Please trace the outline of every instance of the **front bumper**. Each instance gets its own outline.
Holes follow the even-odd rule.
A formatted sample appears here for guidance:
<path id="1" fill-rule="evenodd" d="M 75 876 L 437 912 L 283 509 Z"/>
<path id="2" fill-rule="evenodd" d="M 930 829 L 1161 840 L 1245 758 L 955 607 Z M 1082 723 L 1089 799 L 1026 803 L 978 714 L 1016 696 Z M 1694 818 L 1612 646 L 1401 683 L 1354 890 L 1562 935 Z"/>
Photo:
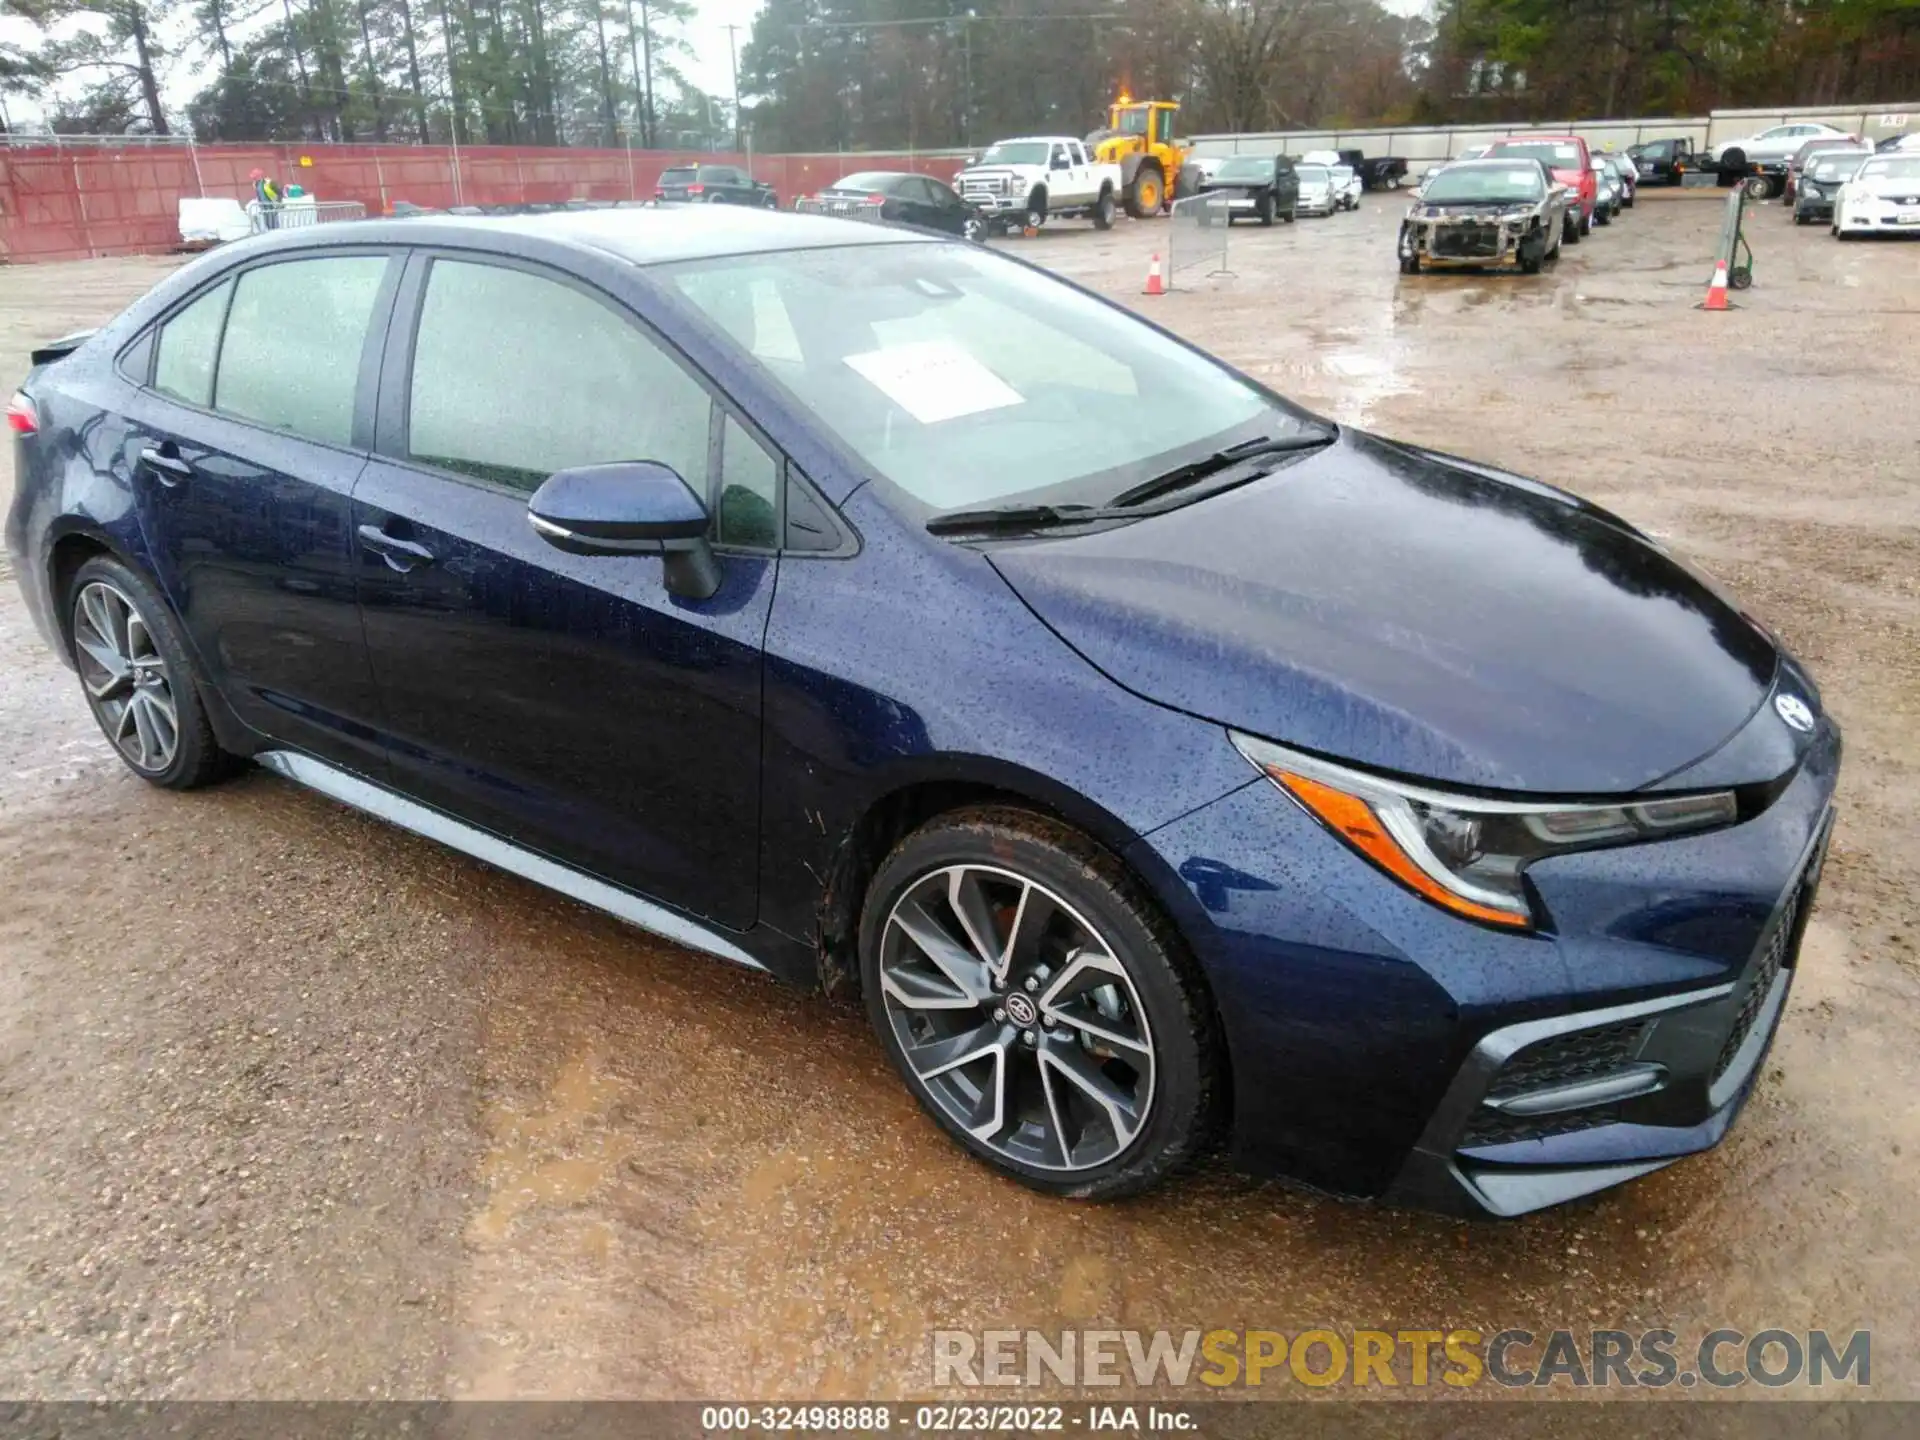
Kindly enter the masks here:
<path id="1" fill-rule="evenodd" d="M 1493 267 L 1516 264 L 1526 234 L 1525 223 L 1494 220 L 1452 219 L 1448 220 L 1405 220 L 1398 247 L 1401 256 L 1418 255 L 1425 264 L 1434 267 Z"/>
<path id="2" fill-rule="evenodd" d="M 1794 201 L 1794 214 L 1797 219 L 1808 220 L 1831 220 L 1834 214 L 1835 201 L 1831 195 L 1822 195 L 1803 186 L 1797 190 Z"/>
<path id="3" fill-rule="evenodd" d="M 1457 1213 L 1508 1217 L 1555 1205 L 1639 1177 L 1719 1143 L 1749 1094 L 1782 1016 L 1831 832 L 1829 810 L 1742 971 L 1734 979 L 1695 990 L 1512 1025 L 1490 1032 L 1475 1045 L 1385 1198 Z"/>
<path id="4" fill-rule="evenodd" d="M 1761 814 L 1722 830 L 1537 862 L 1528 872 L 1545 918 L 1536 933 L 1501 933 L 1448 915 L 1384 877 L 1263 778 L 1135 844 L 1128 856 L 1163 896 L 1204 969 L 1226 1034 L 1232 1072 L 1234 1161 L 1249 1171 L 1285 1174 L 1326 1190 L 1478 1216 L 1514 1215 L 1628 1180 L 1718 1143 L 1740 1110 L 1784 1006 L 1825 849 L 1841 752 L 1838 729 L 1823 718 L 1813 736 L 1798 738 L 1790 780 Z M 1782 730 L 1766 710 L 1748 728 Z"/>
<path id="5" fill-rule="evenodd" d="M 1850 201 L 1839 205 L 1836 222 L 1842 233 L 1896 233 L 1920 236 L 1920 194 L 1910 199 L 1875 199 L 1864 201 Z"/>

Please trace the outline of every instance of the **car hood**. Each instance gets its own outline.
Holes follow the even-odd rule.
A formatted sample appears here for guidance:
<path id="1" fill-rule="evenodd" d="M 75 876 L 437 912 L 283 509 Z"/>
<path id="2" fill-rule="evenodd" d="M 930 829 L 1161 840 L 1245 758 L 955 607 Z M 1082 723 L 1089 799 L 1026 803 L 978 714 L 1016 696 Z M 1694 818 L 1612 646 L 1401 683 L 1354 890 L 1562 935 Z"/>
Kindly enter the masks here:
<path id="1" fill-rule="evenodd" d="M 1117 683 L 1165 705 L 1311 751 L 1439 782 L 1542 794 L 1603 795 L 1645 787 L 1718 748 L 1766 699 L 1779 656 L 1764 633 L 1687 569 L 1617 519 L 1549 486 L 1348 430 L 1336 442 L 1251 483 L 1136 524 L 993 547 L 991 561 L 1026 603 L 1069 644 Z"/>

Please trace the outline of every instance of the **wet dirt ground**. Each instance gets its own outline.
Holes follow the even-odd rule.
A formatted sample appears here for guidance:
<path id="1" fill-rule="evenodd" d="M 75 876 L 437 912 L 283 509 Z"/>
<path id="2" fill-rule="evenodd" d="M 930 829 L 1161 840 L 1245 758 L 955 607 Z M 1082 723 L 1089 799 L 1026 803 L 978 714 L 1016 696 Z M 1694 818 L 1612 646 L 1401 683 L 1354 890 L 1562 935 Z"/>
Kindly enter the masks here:
<path id="1" fill-rule="evenodd" d="M 892 1077 L 858 1013 L 689 954 L 259 773 L 190 797 L 153 792 L 120 769 L 94 730 L 73 679 L 37 641 L 9 578 L 0 591 L 0 1394 L 15 1396 L 879 1397 L 928 1393 L 932 1327 L 1471 1328 L 1872 1329 L 1874 1395 L 1920 1396 L 1920 1317 L 1912 1218 L 1920 1128 L 1914 1036 L 1920 1020 L 1920 244 L 1840 245 L 1766 207 L 1753 216 L 1757 285 L 1729 315 L 1696 312 L 1721 212 L 1710 200 L 1652 197 L 1538 277 L 1397 275 L 1391 207 L 1372 198 L 1359 214 L 1232 233 L 1228 277 L 1182 267 L 1169 297 L 1138 296 L 1164 225 L 1062 226 L 1009 248 L 1119 297 L 1334 418 L 1501 464 L 1579 490 L 1649 528 L 1718 575 L 1810 662 L 1849 737 L 1841 820 L 1789 1013 L 1759 1092 L 1721 1149 L 1590 1202 L 1509 1224 L 1474 1226 L 1325 1199 L 1212 1171 L 1138 1202 L 1101 1208 L 1045 1199 L 994 1178 L 944 1142 Z M 21 374 L 30 343 L 105 318 L 174 263 L 154 258 L 0 270 L 0 371 Z"/>

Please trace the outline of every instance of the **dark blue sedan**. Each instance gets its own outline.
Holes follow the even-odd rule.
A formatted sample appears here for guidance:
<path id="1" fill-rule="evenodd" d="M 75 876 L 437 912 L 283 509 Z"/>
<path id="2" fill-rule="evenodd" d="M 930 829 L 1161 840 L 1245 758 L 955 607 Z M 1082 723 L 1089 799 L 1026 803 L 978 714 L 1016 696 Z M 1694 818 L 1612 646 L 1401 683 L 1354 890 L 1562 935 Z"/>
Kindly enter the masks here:
<path id="1" fill-rule="evenodd" d="M 194 261 L 100 331 L 46 345 L 10 408 L 20 480 L 5 534 L 30 608 L 129 767 L 166 788 L 207 784 L 242 758 L 717 957 L 861 996 L 886 1053 L 931 1117 L 973 1154 L 1036 1188 L 1085 1197 L 1141 1191 L 1229 1135 L 1238 1161 L 1346 1193 L 1509 1216 L 1637 1177 L 1718 1142 L 1747 1098 L 1784 1007 L 1829 833 L 1841 742 L 1810 678 L 1759 624 L 1632 526 L 1545 484 L 1327 423 L 1113 304 L 979 246 L 816 217 L 691 209 L 373 223 L 268 235 Z"/>

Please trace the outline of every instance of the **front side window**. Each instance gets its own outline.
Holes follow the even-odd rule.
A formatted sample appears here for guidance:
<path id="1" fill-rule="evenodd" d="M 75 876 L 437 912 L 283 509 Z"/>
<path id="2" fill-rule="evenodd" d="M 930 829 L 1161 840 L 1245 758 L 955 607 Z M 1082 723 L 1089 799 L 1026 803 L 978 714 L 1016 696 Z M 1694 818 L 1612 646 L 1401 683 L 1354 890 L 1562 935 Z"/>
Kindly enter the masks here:
<path id="1" fill-rule="evenodd" d="M 720 544 L 772 549 L 778 541 L 777 512 L 780 472 L 778 462 L 737 422 L 728 416 L 723 425 L 717 513 L 717 538 Z"/>
<path id="2" fill-rule="evenodd" d="M 663 266 L 656 272 L 719 328 L 794 400 L 873 469 L 922 505 L 941 510 L 1004 502 L 1014 495 L 1100 502 L 1169 468 L 1247 439 L 1312 434 L 1317 422 L 1277 403 L 1220 365 L 1090 296 L 997 256 L 955 243 L 909 243 L 746 255 Z"/>
<path id="3" fill-rule="evenodd" d="M 333 445 L 351 445 L 356 392 L 364 348 L 388 261 L 384 256 L 330 256 L 266 264 L 243 272 L 236 283 L 220 350 L 212 407 L 219 412 Z"/>
<path id="4" fill-rule="evenodd" d="M 153 383 L 155 390 L 200 408 L 210 408 L 222 328 L 233 289 L 231 282 L 224 282 L 193 301 L 164 324 L 158 333 Z"/>
<path id="5" fill-rule="evenodd" d="M 504 266 L 436 259 L 430 269 L 415 342 L 408 411 L 408 450 L 415 460 L 530 493 L 557 470 L 611 462 L 649 460 L 669 465 L 701 493 L 707 473 L 710 403 L 706 390 L 633 323 L 579 289 L 549 278 Z"/>

